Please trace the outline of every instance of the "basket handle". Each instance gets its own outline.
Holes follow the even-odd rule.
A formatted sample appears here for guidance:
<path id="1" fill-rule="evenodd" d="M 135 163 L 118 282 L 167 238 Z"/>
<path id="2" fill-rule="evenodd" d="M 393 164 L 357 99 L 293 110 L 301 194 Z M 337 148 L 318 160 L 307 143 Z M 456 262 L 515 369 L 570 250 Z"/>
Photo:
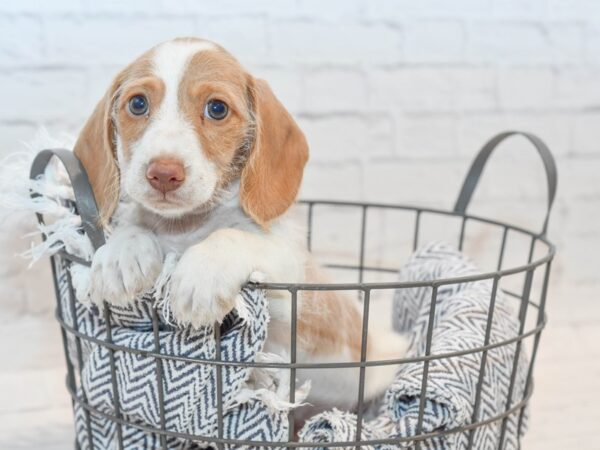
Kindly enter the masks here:
<path id="1" fill-rule="evenodd" d="M 59 159 L 65 168 L 73 189 L 78 213 L 82 220 L 82 226 L 86 234 L 89 238 L 95 250 L 105 244 L 105 238 L 104 233 L 100 225 L 98 207 L 86 172 L 82 164 L 72 151 L 64 149 L 50 149 L 42 151 L 36 155 L 30 170 L 30 178 L 34 179 L 43 174 L 52 157 L 55 156 Z M 40 194 L 32 192 L 31 194 L 32 198 L 40 197 Z M 39 221 L 43 223 L 43 217 L 39 214 L 37 214 Z"/>
<path id="2" fill-rule="evenodd" d="M 557 170 L 555 161 L 552 154 L 544 142 L 538 137 L 530 133 L 517 131 L 509 131 L 498 134 L 488 141 L 482 148 L 475 158 L 463 183 L 461 190 L 454 207 L 454 212 L 458 214 L 464 215 L 485 166 L 490 156 L 497 146 L 506 139 L 515 135 L 524 137 L 535 147 L 543 162 L 547 180 L 548 193 L 546 214 L 540 235 L 544 236 L 547 230 L 550 213 L 555 198 L 557 186 Z"/>

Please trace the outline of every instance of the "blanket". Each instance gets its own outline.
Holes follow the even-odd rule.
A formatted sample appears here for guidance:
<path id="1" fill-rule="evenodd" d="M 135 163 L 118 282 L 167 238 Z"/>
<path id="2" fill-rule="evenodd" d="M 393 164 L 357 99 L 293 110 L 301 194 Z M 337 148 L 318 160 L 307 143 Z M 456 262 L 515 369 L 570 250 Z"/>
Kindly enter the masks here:
<path id="1" fill-rule="evenodd" d="M 476 399 L 476 389 L 479 378 L 482 354 L 478 352 L 450 358 L 431 360 L 428 369 L 428 380 L 422 428 L 423 433 L 442 432 L 470 424 Z M 444 285 L 438 288 L 434 321 L 431 354 L 442 354 L 471 349 L 483 346 L 492 289 L 491 280 Z M 416 435 L 424 365 L 422 361 L 400 365 L 395 381 L 386 392 L 376 417 L 363 423 L 362 439 L 409 438 Z M 513 365 L 517 363 L 514 387 L 510 404 L 518 403 L 524 397 L 528 363 L 523 350 L 515 363 L 515 343 L 497 347 L 489 351 L 485 362 L 480 403 L 477 420 L 481 421 L 497 416 L 505 411 Z M 432 242 L 423 246 L 414 253 L 399 274 L 399 281 L 413 282 L 473 275 L 479 273 L 474 263 L 448 244 Z M 407 357 L 424 356 L 432 292 L 430 287 L 398 289 L 395 293 L 393 318 L 395 330 L 410 333 L 411 343 Z M 333 410 L 312 418 L 300 433 L 301 439 L 307 442 L 337 442 L 354 440 L 356 431 L 356 414 Z M 518 333 L 518 318 L 507 296 L 498 290 L 494 310 L 490 339 L 492 344 L 515 337 Z M 477 428 L 472 436 L 473 448 L 480 450 L 497 450 L 504 421 L 498 420 L 486 426 Z M 468 448 L 469 432 L 443 434 L 421 442 L 421 448 L 435 450 Z M 506 419 L 503 449 L 519 449 L 518 423 L 520 411 L 517 410 Z M 382 449 L 415 448 L 408 439 L 406 445 L 394 444 L 361 447 L 367 449 Z M 526 425 L 526 413 L 520 431 L 524 432 Z"/>
<path id="2" fill-rule="evenodd" d="M 242 291 L 242 297 L 247 307 L 244 318 L 235 312 L 222 327 L 222 339 L 216 343 L 212 326 L 196 330 L 171 326 L 161 317 L 157 343 L 154 337 L 152 318 L 153 298 L 143 297 L 129 307 L 111 306 L 111 337 L 113 343 L 134 351 L 115 350 L 116 391 L 112 386 L 110 353 L 106 347 L 81 340 L 81 368 L 75 340 L 69 341 L 69 359 L 74 368 L 81 371 L 81 381 L 77 396 L 84 397 L 89 405 L 107 416 L 87 411 L 77 404 L 75 409 L 77 442 L 82 449 L 114 449 L 120 432 L 126 449 L 162 449 L 160 435 L 140 428 L 148 426 L 161 429 L 160 397 L 164 406 L 165 430 L 210 438 L 217 438 L 217 366 L 199 362 L 164 360 L 160 363 L 163 376 L 159 380 L 156 358 L 133 351 L 152 352 L 157 350 L 164 354 L 199 360 L 213 360 L 218 344 L 223 361 L 249 362 L 261 360 L 261 350 L 265 339 L 268 317 L 264 292 L 247 288 Z M 223 434 L 224 438 L 274 442 L 286 440 L 288 425 L 285 404 L 280 398 L 288 392 L 287 377 L 267 374 L 268 382 L 258 379 L 251 367 L 227 366 L 222 368 Z M 74 310 L 77 318 L 75 323 L 68 284 L 68 270 L 63 263 L 59 268 L 60 302 L 64 321 L 86 335 L 103 341 L 107 339 L 107 327 L 102 312 L 76 301 Z M 190 449 L 213 448 L 196 441 L 169 437 L 166 442 L 169 449 Z M 118 410 L 125 421 L 134 425 L 124 424 L 121 429 L 110 417 Z M 274 390 L 282 391 L 280 396 L 275 395 Z"/>

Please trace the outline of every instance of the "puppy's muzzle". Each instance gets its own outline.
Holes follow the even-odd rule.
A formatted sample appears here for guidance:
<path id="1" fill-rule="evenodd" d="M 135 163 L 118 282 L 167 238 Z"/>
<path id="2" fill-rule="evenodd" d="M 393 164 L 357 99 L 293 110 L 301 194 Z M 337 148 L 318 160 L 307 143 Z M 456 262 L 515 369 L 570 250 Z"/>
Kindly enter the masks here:
<path id="1" fill-rule="evenodd" d="M 164 193 L 176 190 L 182 185 L 185 179 L 185 169 L 181 162 L 171 159 L 158 159 L 151 162 L 146 173 L 146 177 L 151 186 L 155 189 Z"/>

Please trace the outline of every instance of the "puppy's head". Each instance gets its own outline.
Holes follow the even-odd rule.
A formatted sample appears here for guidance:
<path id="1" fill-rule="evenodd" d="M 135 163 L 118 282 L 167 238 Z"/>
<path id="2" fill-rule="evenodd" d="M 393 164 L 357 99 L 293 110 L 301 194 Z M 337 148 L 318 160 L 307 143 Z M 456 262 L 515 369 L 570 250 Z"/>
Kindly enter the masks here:
<path id="1" fill-rule="evenodd" d="M 219 197 L 219 191 L 239 179 L 241 208 L 254 220 L 264 226 L 287 210 L 297 195 L 308 154 L 308 148 L 303 134 L 265 82 L 249 75 L 233 57 L 218 45 L 198 39 L 177 39 L 159 45 L 140 57 L 119 73 L 82 130 L 74 150 L 88 173 L 104 225 L 108 222 L 121 196 L 125 195 L 146 209 L 167 218 L 180 218 L 209 209 Z"/>

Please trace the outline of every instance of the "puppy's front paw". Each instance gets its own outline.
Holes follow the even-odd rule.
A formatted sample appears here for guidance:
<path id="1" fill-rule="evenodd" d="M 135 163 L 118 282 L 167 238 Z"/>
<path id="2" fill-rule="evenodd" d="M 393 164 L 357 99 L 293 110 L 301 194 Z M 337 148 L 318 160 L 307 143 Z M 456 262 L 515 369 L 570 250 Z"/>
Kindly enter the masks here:
<path id="1" fill-rule="evenodd" d="M 248 279 L 250 272 L 230 253 L 206 241 L 187 250 L 179 262 L 171 278 L 171 305 L 173 316 L 179 324 L 190 325 L 196 328 L 221 322 L 228 313 L 235 307 L 237 297 L 242 286 Z"/>
<path id="2" fill-rule="evenodd" d="M 157 277 L 160 273 L 163 261 L 163 252 L 157 239 L 149 231 L 133 228 L 120 230 L 113 235 L 105 245 L 97 250 L 92 261 L 91 271 L 90 298 L 93 303 L 100 304 L 104 301 L 117 305 L 127 305 L 141 295 L 151 290 Z"/>

